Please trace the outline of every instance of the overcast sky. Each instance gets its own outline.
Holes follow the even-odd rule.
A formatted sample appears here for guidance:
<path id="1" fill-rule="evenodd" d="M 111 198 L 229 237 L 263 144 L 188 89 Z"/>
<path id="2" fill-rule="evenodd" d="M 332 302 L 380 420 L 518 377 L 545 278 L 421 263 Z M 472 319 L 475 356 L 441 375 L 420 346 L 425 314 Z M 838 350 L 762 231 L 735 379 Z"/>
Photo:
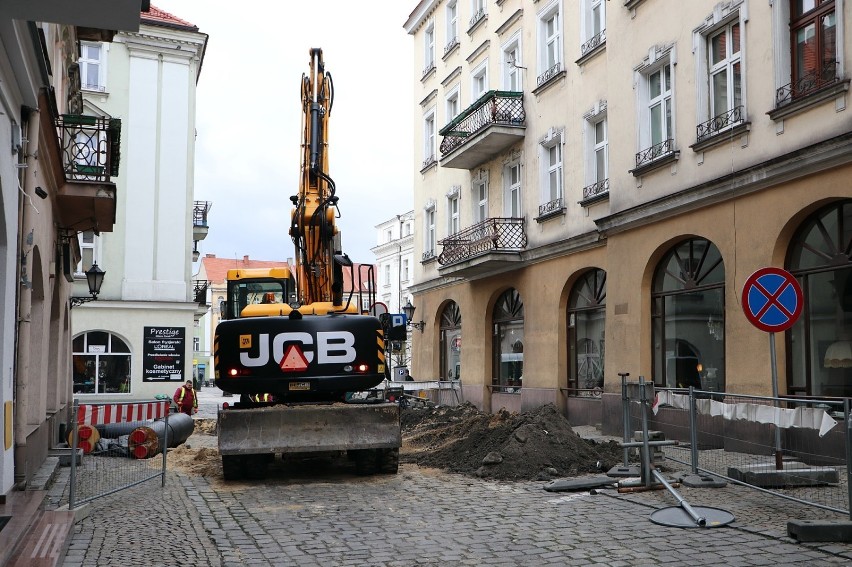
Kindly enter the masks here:
<path id="1" fill-rule="evenodd" d="M 259 260 L 285 260 L 295 255 L 288 232 L 291 208 L 290 196 L 298 192 L 301 133 L 300 80 L 309 70 L 309 48 L 322 47 L 325 65 L 334 82 L 335 98 L 330 120 L 329 172 L 336 185 L 341 217 L 337 221 L 342 233 L 343 248 L 355 262 L 372 263 L 376 260 L 370 249 L 377 244 L 375 225 L 412 208 L 413 158 L 412 39 L 402 28 L 416 1 L 378 0 L 366 3 L 337 0 L 212 2 L 208 0 L 152 0 L 153 5 L 195 25 L 210 37 L 198 84 L 195 199 L 212 202 L 209 236 L 198 245 L 201 254 L 240 258 L 246 255 Z"/>

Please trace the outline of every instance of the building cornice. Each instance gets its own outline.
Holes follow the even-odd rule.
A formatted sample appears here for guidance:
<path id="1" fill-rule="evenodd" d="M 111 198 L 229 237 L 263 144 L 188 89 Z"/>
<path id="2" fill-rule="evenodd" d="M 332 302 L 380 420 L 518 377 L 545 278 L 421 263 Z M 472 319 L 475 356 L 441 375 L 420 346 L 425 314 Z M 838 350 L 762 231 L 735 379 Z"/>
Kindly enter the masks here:
<path id="1" fill-rule="evenodd" d="M 595 221 L 603 236 L 614 234 L 655 223 L 661 220 L 760 191 L 779 184 L 792 181 L 842 165 L 852 163 L 852 132 L 842 135 L 777 157 L 748 168 L 688 188 L 601 218 Z"/>
<path id="2" fill-rule="evenodd" d="M 440 2 L 440 0 L 421 0 L 421 1 L 410 15 L 408 19 L 403 26 L 407 33 L 413 35 L 416 31 L 431 15 Z"/>

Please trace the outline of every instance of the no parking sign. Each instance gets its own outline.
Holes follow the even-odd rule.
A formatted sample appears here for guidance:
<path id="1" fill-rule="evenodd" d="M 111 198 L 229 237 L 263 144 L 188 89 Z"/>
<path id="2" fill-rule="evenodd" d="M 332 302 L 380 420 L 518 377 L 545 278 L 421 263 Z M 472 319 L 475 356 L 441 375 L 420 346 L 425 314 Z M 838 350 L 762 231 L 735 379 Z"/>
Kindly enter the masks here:
<path id="1" fill-rule="evenodd" d="M 787 330 L 794 324 L 800 315 L 803 307 L 803 296 L 801 288 L 794 276 L 783 269 L 772 267 L 766 267 L 756 271 L 747 279 L 742 292 L 742 305 L 747 319 L 760 330 L 772 333 Z"/>

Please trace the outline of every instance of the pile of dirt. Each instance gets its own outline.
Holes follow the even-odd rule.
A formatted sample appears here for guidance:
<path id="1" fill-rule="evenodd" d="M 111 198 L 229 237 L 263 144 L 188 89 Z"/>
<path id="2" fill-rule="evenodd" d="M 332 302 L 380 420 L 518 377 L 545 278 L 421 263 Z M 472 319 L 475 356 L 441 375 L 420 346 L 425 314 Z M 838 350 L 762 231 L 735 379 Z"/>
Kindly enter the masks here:
<path id="1" fill-rule="evenodd" d="M 529 412 L 513 413 L 503 410 L 495 414 L 483 413 L 469 402 L 455 407 L 407 408 L 400 413 L 403 443 L 399 462 L 484 478 L 499 480 L 548 480 L 559 477 L 570 477 L 605 471 L 622 463 L 623 450 L 618 443 L 611 441 L 599 443 L 581 438 L 554 405 L 546 405 Z M 217 448 L 216 419 L 195 419 L 195 432 L 186 443 L 168 451 L 168 465 L 189 474 L 222 478 L 221 460 Z"/>
<path id="2" fill-rule="evenodd" d="M 502 480 L 547 480 L 556 477 L 576 476 L 608 470 L 622 461 L 623 449 L 618 443 L 611 441 L 600 443 L 583 439 L 573 431 L 569 423 L 553 404 L 544 405 L 530 412 L 510 413 L 504 409 L 494 415 L 479 411 L 473 404 L 466 403 L 459 406 L 427 409 L 411 408 L 402 412 L 403 446 L 400 459 L 402 463 L 410 463 L 478 477 Z"/>

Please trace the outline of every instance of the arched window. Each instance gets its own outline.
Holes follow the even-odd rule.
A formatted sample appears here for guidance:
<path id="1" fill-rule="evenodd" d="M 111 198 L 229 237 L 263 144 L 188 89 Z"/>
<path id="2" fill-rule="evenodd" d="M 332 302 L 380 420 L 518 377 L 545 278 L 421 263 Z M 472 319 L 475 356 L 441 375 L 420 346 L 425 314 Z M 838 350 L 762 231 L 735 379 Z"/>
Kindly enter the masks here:
<path id="1" fill-rule="evenodd" d="M 568 308 L 568 320 L 569 374 L 568 379 L 569 395 L 594 395 L 602 389 L 604 382 L 606 273 L 599 269 L 592 269 L 584 274 L 574 286 L 569 297 Z"/>
<path id="2" fill-rule="evenodd" d="M 852 200 L 846 200 L 823 208 L 805 221 L 794 236 L 788 254 L 787 269 L 797 277 L 802 287 L 804 302 L 802 314 L 790 331 L 786 333 L 787 349 L 787 381 L 788 393 L 810 396 L 852 396 Z"/>
<path id="3" fill-rule="evenodd" d="M 654 383 L 659 386 L 685 388 L 692 386 L 705 391 L 725 391 L 725 321 L 724 317 L 725 275 L 724 263 L 717 247 L 711 242 L 701 237 L 684 241 L 672 248 L 663 258 L 658 266 L 654 277 L 652 296 L 652 323 Z"/>
<path id="4" fill-rule="evenodd" d="M 492 383 L 495 392 L 519 393 L 522 386 L 523 375 L 524 345 L 524 313 L 523 304 L 516 289 L 509 289 L 499 297 L 494 307 L 492 316 L 493 326 L 493 348 L 494 358 Z"/>
<path id="5" fill-rule="evenodd" d="M 130 393 L 131 354 L 127 343 L 116 335 L 103 331 L 90 331 L 73 338 L 73 390 L 74 394 Z"/>
<path id="6" fill-rule="evenodd" d="M 451 301 L 443 310 L 440 321 L 441 361 L 441 380 L 460 380 L 461 329 L 461 315 L 458 305 Z"/>

